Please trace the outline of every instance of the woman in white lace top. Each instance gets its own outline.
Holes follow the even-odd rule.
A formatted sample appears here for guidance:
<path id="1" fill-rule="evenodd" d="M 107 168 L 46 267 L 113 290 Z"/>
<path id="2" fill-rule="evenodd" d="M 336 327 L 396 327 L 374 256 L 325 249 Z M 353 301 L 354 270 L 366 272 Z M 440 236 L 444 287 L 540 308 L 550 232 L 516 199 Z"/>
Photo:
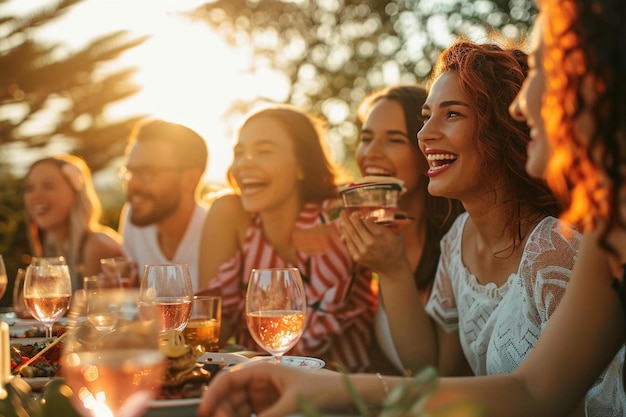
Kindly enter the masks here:
<path id="1" fill-rule="evenodd" d="M 518 50 L 505 50 L 497 46 L 457 42 L 440 55 L 428 97 L 422 109 L 425 124 L 418 134 L 420 148 L 429 161 L 429 192 L 434 195 L 460 200 L 467 212 L 459 216 L 441 242 L 441 256 L 432 293 L 426 307 L 419 301 L 407 263 L 389 263 L 377 269 L 392 335 L 404 367 L 416 371 L 428 365 L 436 366 L 442 375 L 479 375 L 510 372 L 518 366 L 534 344 L 561 297 L 570 274 L 579 241 L 578 233 L 568 229 L 569 237 L 564 236 L 562 226 L 556 218 L 560 208 L 555 198 L 543 181 L 531 178 L 525 171 L 526 147 L 529 141 L 529 131 L 524 123 L 515 121 L 508 113 L 508 107 L 522 85 L 527 72 L 526 55 Z M 382 234 L 368 221 L 352 216 L 344 229 L 349 248 L 359 246 L 359 239 L 364 241 L 368 232 Z"/>

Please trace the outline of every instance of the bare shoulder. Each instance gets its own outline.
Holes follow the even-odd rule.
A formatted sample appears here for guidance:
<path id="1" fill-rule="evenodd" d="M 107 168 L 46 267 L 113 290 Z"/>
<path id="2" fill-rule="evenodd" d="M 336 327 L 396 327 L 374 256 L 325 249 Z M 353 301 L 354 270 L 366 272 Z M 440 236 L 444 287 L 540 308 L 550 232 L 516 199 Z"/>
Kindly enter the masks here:
<path id="1" fill-rule="evenodd" d="M 122 245 L 121 247 L 122 240 L 120 234 L 110 227 L 103 226 L 89 234 L 85 242 L 85 255 L 93 255 L 102 258 L 113 257 L 122 255 Z"/>
<path id="2" fill-rule="evenodd" d="M 217 199 L 211 204 L 205 225 L 205 229 L 211 230 L 211 233 L 226 234 L 235 233 L 241 240 L 251 221 L 251 214 L 245 211 L 240 196 L 234 194 L 228 194 Z"/>
<path id="3" fill-rule="evenodd" d="M 245 211 L 242 204 L 240 196 L 233 194 L 229 194 L 216 199 L 211 205 L 209 209 L 209 216 L 214 218 L 218 217 L 222 220 L 231 223 L 238 223 L 242 222 L 247 223 L 250 218 L 250 214 Z"/>

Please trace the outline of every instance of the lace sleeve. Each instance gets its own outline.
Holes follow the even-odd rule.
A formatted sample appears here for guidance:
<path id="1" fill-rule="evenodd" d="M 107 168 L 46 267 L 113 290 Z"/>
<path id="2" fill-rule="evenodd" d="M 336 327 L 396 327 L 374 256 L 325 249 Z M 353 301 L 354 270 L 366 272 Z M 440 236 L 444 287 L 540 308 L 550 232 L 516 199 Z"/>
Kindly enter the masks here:
<path id="1" fill-rule="evenodd" d="M 428 315 L 447 332 L 458 331 L 459 323 L 459 316 L 452 277 L 455 276 L 454 270 L 462 267 L 460 252 L 460 245 L 463 227 L 468 214 L 464 213 L 457 218 L 455 222 L 448 232 L 441 241 L 441 256 L 435 277 L 432 293 L 425 308 Z"/>
<path id="2" fill-rule="evenodd" d="M 528 289 L 533 291 L 532 295 L 543 328 L 553 314 L 565 291 L 566 285 L 570 278 L 580 243 L 581 234 L 557 220 L 550 217 L 549 221 L 545 221 L 539 230 L 538 237 L 527 243 L 526 252 L 521 270 L 526 279 L 535 279 L 534 285 L 527 285 Z"/>

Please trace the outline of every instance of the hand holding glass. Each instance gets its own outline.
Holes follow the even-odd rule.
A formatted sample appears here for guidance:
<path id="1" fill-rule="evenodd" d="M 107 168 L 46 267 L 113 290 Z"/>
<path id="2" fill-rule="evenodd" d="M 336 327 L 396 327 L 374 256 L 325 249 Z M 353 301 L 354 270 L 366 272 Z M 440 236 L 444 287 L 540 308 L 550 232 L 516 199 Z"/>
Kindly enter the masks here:
<path id="1" fill-rule="evenodd" d="M 192 305 L 193 290 L 188 266 L 184 264 L 165 264 L 163 265 L 146 265 L 141 282 L 140 289 L 142 296 L 155 301 L 159 312 L 161 327 L 161 331 L 174 330 L 184 330 L 190 316 Z"/>
<path id="2" fill-rule="evenodd" d="M 304 330 L 306 314 L 306 298 L 303 284 L 298 268 L 273 268 L 271 269 L 253 269 L 250 278 L 247 289 L 245 307 L 245 312 L 248 329 L 254 340 L 278 362 L 283 355 L 297 344 Z"/>
<path id="3" fill-rule="evenodd" d="M 68 267 L 63 257 L 49 258 L 41 258 L 33 257 L 31 263 L 27 268 L 25 278 L 23 294 L 26 307 L 31 315 L 46 326 L 46 337 L 51 337 L 53 323 L 64 315 L 67 311 L 69 307 L 72 293 L 70 276 Z"/>

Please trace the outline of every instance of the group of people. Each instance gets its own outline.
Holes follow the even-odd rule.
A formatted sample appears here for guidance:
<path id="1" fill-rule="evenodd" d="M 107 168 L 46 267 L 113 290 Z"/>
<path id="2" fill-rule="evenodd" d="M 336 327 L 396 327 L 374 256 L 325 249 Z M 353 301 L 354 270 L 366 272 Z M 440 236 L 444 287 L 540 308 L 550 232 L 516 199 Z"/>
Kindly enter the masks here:
<path id="1" fill-rule="evenodd" d="M 233 340 L 250 350 L 259 350 L 248 332 L 243 314 L 246 284 L 252 268 L 297 267 L 303 276 L 308 305 L 306 330 L 291 354 L 323 358 L 329 366 L 349 371 L 356 390 L 376 406 L 405 376 L 432 365 L 441 377 L 427 408 L 459 401 L 477 402 L 490 415 L 550 415 L 626 416 L 624 361 L 625 287 L 621 278 L 626 246 L 626 153 L 624 99 L 624 6 L 609 0 L 541 0 L 529 55 L 517 48 L 458 40 L 439 56 L 428 87 L 396 85 L 372 93 L 359 106 L 360 135 L 355 157 L 361 174 L 396 177 L 405 184 L 397 207 L 411 219 L 398 221 L 391 227 L 341 210 L 338 187 L 345 179 L 326 153 L 323 122 L 304 110 L 284 105 L 266 107 L 247 116 L 239 129 L 228 178 L 234 192 L 204 206 L 198 194 L 208 155 L 205 141 L 190 128 L 159 120 L 144 121 L 131 133 L 121 174 L 128 200 L 122 212 L 119 233 L 97 223 L 99 208 L 87 166 L 71 155 L 47 158 L 33 164 L 26 178 L 25 206 L 28 214 L 33 254 L 65 254 L 76 276 L 100 269 L 98 259 L 122 254 L 135 258 L 140 266 L 153 263 L 187 263 L 190 267 L 195 292 L 220 294 L 223 302 L 221 341 Z M 199 408 L 199 415 L 281 416 L 297 412 L 301 397 L 325 412 L 341 412 L 350 407 L 352 399 L 340 373 L 305 371 L 261 363 L 222 373 L 212 381 Z"/>

